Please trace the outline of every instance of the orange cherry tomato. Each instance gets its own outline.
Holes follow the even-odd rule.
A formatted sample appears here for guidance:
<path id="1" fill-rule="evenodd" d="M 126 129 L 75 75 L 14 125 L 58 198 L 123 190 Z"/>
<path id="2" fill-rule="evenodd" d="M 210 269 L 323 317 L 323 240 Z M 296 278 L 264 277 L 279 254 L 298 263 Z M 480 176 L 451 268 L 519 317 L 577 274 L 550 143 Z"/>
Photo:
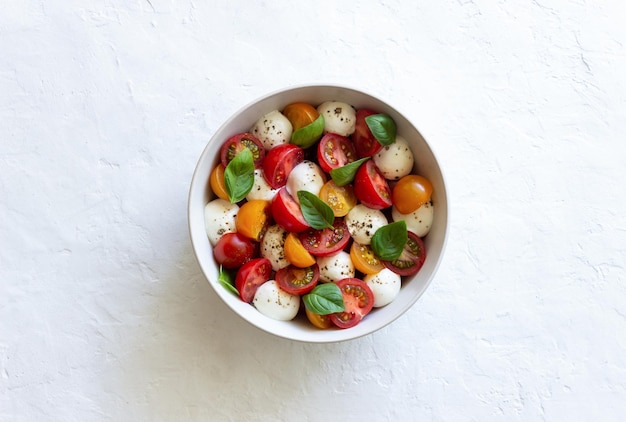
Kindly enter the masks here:
<path id="1" fill-rule="evenodd" d="M 321 315 L 313 313 L 309 309 L 305 307 L 305 312 L 308 319 L 315 327 L 322 329 L 327 329 L 335 326 L 328 315 Z"/>
<path id="2" fill-rule="evenodd" d="M 320 199 L 330 206 L 334 213 L 335 217 L 342 217 L 348 214 L 348 213 L 357 203 L 357 198 L 351 185 L 339 186 L 331 179 L 323 185 L 319 193 Z"/>
<path id="3" fill-rule="evenodd" d="M 220 163 L 211 171 L 209 182 L 210 182 L 210 186 L 214 194 L 218 197 L 225 200 L 229 200 L 225 185 L 225 181 L 224 176 L 225 169 L 224 165 Z"/>
<path id="4" fill-rule="evenodd" d="M 298 235 L 294 233 L 289 233 L 284 244 L 284 250 L 286 259 L 293 265 L 300 268 L 305 268 L 314 265 L 316 261 L 315 257 L 306 250 L 299 239 Z"/>
<path id="5" fill-rule="evenodd" d="M 399 179 L 392 190 L 392 201 L 398 211 L 403 214 L 408 214 L 413 212 L 426 203 L 430 201 L 433 189 L 432 184 L 424 177 L 417 175 L 408 175 Z"/>
<path id="6" fill-rule="evenodd" d="M 386 267 L 375 254 L 369 245 L 362 245 L 354 241 L 350 249 L 350 257 L 356 269 L 365 274 L 376 274 Z"/>
<path id="7" fill-rule="evenodd" d="M 271 213 L 270 215 L 271 203 L 272 202 L 263 200 L 252 200 L 244 203 L 240 208 L 235 218 L 236 229 L 238 233 L 248 238 L 256 241 L 260 241 L 268 226 L 270 221 Z"/>
<path id="8" fill-rule="evenodd" d="M 298 102 L 287 105 L 284 109 L 282 114 L 291 122 L 294 131 L 295 131 L 312 123 L 319 117 L 319 113 L 312 105 L 302 102 Z"/>

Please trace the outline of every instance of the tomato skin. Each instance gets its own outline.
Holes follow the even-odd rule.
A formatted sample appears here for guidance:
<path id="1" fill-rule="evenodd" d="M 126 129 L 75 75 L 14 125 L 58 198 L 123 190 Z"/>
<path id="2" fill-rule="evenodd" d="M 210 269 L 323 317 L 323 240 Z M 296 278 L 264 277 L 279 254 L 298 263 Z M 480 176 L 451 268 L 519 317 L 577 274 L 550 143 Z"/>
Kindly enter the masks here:
<path id="1" fill-rule="evenodd" d="M 399 179 L 392 189 L 392 201 L 398 211 L 403 214 L 409 214 L 415 211 L 420 207 L 430 201 L 433 190 L 432 184 L 424 177 L 417 175 L 410 174 Z"/>
<path id="2" fill-rule="evenodd" d="M 322 329 L 327 329 L 335 326 L 331 320 L 329 315 L 322 315 L 316 314 L 311 311 L 305 306 L 305 313 L 309 321 L 316 327 Z"/>
<path id="3" fill-rule="evenodd" d="M 293 265 L 279 269 L 276 273 L 275 277 L 279 287 L 288 293 L 296 295 L 302 295 L 310 292 L 317 284 L 319 280 L 319 268 L 317 264 L 312 264 L 314 265 L 304 268 L 300 268 Z"/>
<path id="4" fill-rule="evenodd" d="M 299 204 L 295 200 L 289 193 L 285 187 L 282 187 L 272 200 L 271 213 L 274 219 L 275 223 L 285 230 L 289 232 L 299 233 L 311 228 L 302 214 Z"/>
<path id="5" fill-rule="evenodd" d="M 285 256 L 289 262 L 297 267 L 304 268 L 311 266 L 316 263 L 316 259 L 306 250 L 300 241 L 298 236 L 296 233 L 290 232 L 285 240 L 284 248 Z"/>
<path id="6" fill-rule="evenodd" d="M 352 135 L 352 139 L 356 152 L 360 158 L 366 157 L 370 157 L 377 153 L 382 147 L 378 140 L 374 136 L 366 123 L 365 118 L 371 115 L 377 114 L 376 112 L 365 109 L 361 109 L 356 112 L 355 132 Z"/>
<path id="7" fill-rule="evenodd" d="M 334 213 L 335 217 L 343 217 L 347 215 L 349 211 L 357 205 L 357 199 L 352 185 L 339 186 L 331 179 L 325 183 L 319 193 L 319 198 L 324 202 L 330 206 Z"/>
<path id="8" fill-rule="evenodd" d="M 255 168 L 261 168 L 265 155 L 265 150 L 261 141 L 252 134 L 247 132 L 235 135 L 231 137 L 222 145 L 220 154 L 222 166 L 226 167 L 231 160 L 240 152 L 247 147 L 252 152 Z"/>
<path id="9" fill-rule="evenodd" d="M 326 172 L 330 172 L 330 170 L 341 167 L 357 159 L 357 153 L 351 140 L 347 137 L 332 133 L 326 133 L 318 143 L 317 156 L 320 167 Z"/>
<path id="10" fill-rule="evenodd" d="M 362 245 L 354 241 L 350 249 L 350 255 L 356 269 L 364 274 L 369 275 L 375 274 L 385 268 L 384 264 L 380 260 L 374 253 L 369 245 Z"/>
<path id="11" fill-rule="evenodd" d="M 284 108 L 282 114 L 289 120 L 293 127 L 293 132 L 312 123 L 319 117 L 319 112 L 311 104 L 300 102 L 296 102 L 288 105 Z"/>
<path id="12" fill-rule="evenodd" d="M 259 242 L 265 232 L 271 221 L 271 202 L 263 200 L 251 200 L 244 203 L 240 208 L 235 218 L 237 232 L 242 235 L 254 241 Z"/>
<path id="13" fill-rule="evenodd" d="M 332 322 L 338 327 L 343 329 L 352 327 L 356 325 L 372 310 L 374 302 L 374 296 L 370 287 L 363 281 L 357 278 L 345 278 L 336 282 L 341 291 L 344 301 L 345 311 L 329 315 Z"/>
<path id="14" fill-rule="evenodd" d="M 425 245 L 422 239 L 414 233 L 408 230 L 408 239 L 403 251 L 398 259 L 391 261 L 381 261 L 385 266 L 392 271 L 402 276 L 408 276 L 417 273 L 421 268 L 426 258 L 426 252 Z"/>
<path id="15" fill-rule="evenodd" d="M 230 269 L 234 269 L 240 267 L 247 262 L 251 260 L 255 252 L 255 247 L 253 242 L 240 234 L 235 232 L 231 232 L 223 235 L 218 241 L 213 249 L 214 256 L 217 262 L 225 268 Z"/>
<path id="16" fill-rule="evenodd" d="M 235 285 L 240 295 L 240 297 L 244 302 L 251 303 L 258 287 L 270 279 L 272 269 L 271 262 L 265 258 L 255 258 L 242 265 L 237 274 L 235 280 Z"/>
<path id="17" fill-rule="evenodd" d="M 312 228 L 300 233 L 300 240 L 302 244 L 308 252 L 315 256 L 328 256 L 332 255 L 346 247 L 351 237 L 346 224 L 342 218 L 335 218 L 333 225 L 333 229 L 325 228 L 321 230 L 317 230 Z"/>
<path id="18" fill-rule="evenodd" d="M 211 189 L 216 196 L 220 198 L 226 200 L 230 200 L 225 186 L 225 175 L 224 177 L 225 170 L 225 166 L 220 162 L 212 171 L 210 175 L 209 181 Z"/>
<path id="19" fill-rule="evenodd" d="M 263 168 L 265 179 L 274 190 L 286 185 L 289 173 L 294 169 L 293 168 L 304 160 L 304 152 L 302 148 L 292 144 L 281 144 L 271 149 L 265 156 L 263 163 Z"/>
<path id="20" fill-rule="evenodd" d="M 387 181 L 382 175 L 372 160 L 368 160 L 364 164 L 360 166 L 355 176 L 354 183 L 354 188 L 357 199 L 363 204 L 370 208 L 379 210 L 387 208 L 392 205 L 391 194 L 391 190 Z"/>

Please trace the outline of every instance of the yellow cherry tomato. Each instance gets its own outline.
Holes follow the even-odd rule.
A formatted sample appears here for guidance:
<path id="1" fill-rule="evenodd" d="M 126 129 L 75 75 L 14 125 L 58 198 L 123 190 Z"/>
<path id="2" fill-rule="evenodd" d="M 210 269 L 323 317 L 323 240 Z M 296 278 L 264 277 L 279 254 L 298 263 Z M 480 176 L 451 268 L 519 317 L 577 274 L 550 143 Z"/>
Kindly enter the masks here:
<path id="1" fill-rule="evenodd" d="M 315 257 L 308 252 L 304 247 L 298 237 L 295 233 L 289 233 L 285 240 L 284 249 L 286 259 L 293 265 L 300 268 L 305 268 L 311 266 L 316 263 Z"/>
<path id="2" fill-rule="evenodd" d="M 342 217 L 348 214 L 348 213 L 357 203 L 357 198 L 351 185 L 339 186 L 331 179 L 323 185 L 319 193 L 320 199 L 330 206 L 334 213 L 335 217 Z"/>
<path id="3" fill-rule="evenodd" d="M 309 104 L 301 102 L 298 102 L 287 105 L 284 109 L 282 113 L 291 122 L 294 131 L 295 131 L 312 123 L 319 117 L 319 113 L 316 108 Z"/>
<path id="4" fill-rule="evenodd" d="M 328 315 L 321 315 L 313 313 L 309 309 L 305 307 L 305 312 L 308 319 L 315 327 L 322 329 L 327 329 L 335 326 Z"/>
<path id="5" fill-rule="evenodd" d="M 385 268 L 379 258 L 378 259 L 369 245 L 362 245 L 354 241 L 350 249 L 350 257 L 356 269 L 365 274 L 376 274 Z"/>
<path id="6" fill-rule="evenodd" d="M 225 185 L 225 180 L 224 176 L 225 168 L 220 162 L 211 172 L 209 182 L 210 182 L 210 186 L 214 194 L 218 197 L 225 200 L 229 200 Z"/>
<path id="7" fill-rule="evenodd" d="M 270 218 L 270 212 L 271 202 L 263 200 L 252 200 L 244 203 L 240 208 L 236 216 L 235 222 L 237 232 L 248 238 L 256 241 L 260 241 L 269 224 Z"/>
<path id="8" fill-rule="evenodd" d="M 403 214 L 410 214 L 429 201 L 430 201 L 433 190 L 432 184 L 424 177 L 417 175 L 408 175 L 399 179 L 393 188 L 392 193 L 392 201 L 397 210 Z"/>

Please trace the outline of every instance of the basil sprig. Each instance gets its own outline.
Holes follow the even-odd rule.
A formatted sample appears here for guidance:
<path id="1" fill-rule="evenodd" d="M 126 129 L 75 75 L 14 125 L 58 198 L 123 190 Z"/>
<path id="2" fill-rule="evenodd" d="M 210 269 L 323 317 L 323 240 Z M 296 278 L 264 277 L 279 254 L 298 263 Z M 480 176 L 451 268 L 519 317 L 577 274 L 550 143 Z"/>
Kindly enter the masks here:
<path id="1" fill-rule="evenodd" d="M 303 216 L 309 225 L 313 228 L 319 230 L 326 228 L 333 228 L 334 217 L 334 213 L 330 206 L 324 202 L 314 194 L 308 191 L 300 190 L 297 194 Z"/>
<path id="2" fill-rule="evenodd" d="M 320 114 L 317 119 L 313 122 L 293 132 L 291 138 L 290 143 L 299 146 L 304 149 L 309 147 L 319 140 L 323 133 L 325 121 L 323 115 Z"/>
<path id="3" fill-rule="evenodd" d="M 389 145 L 395 142 L 397 130 L 396 125 L 392 118 L 385 114 L 376 114 L 365 117 L 365 121 L 373 135 L 379 142 L 383 146 Z"/>
<path id="4" fill-rule="evenodd" d="M 247 147 L 240 152 L 230 161 L 226 167 L 224 175 L 225 181 L 225 188 L 231 203 L 236 203 L 244 199 L 251 190 L 254 184 L 254 164 L 252 152 Z"/>
<path id="5" fill-rule="evenodd" d="M 232 273 L 224 269 L 221 265 L 218 280 L 224 287 L 235 295 L 239 296 L 239 293 L 234 284 L 234 277 Z"/>
<path id="6" fill-rule="evenodd" d="M 361 164 L 368 160 L 371 157 L 365 157 L 360 159 L 353 162 L 347 164 L 341 167 L 335 168 L 330 170 L 330 175 L 334 182 L 339 186 L 344 186 L 350 183 L 354 180 L 356 174 Z"/>
<path id="7" fill-rule="evenodd" d="M 338 312 L 342 312 L 345 310 L 345 306 L 340 288 L 334 283 L 325 283 L 317 285 L 310 293 L 303 296 L 303 301 L 307 309 L 312 312 L 319 315 L 326 315 Z"/>
<path id="8" fill-rule="evenodd" d="M 374 234 L 371 240 L 371 247 L 375 254 L 382 260 L 390 261 L 399 258 L 408 240 L 407 226 L 404 220 L 399 220 L 379 228 Z"/>

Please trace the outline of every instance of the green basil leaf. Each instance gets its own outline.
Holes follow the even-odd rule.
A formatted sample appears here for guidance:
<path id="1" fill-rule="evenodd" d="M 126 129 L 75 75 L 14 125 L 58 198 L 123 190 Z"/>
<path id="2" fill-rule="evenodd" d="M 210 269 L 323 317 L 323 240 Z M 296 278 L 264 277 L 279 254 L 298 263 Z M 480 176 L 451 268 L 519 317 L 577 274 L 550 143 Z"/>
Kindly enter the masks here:
<path id="1" fill-rule="evenodd" d="M 320 230 L 326 228 L 333 228 L 334 217 L 334 213 L 331 207 L 311 192 L 301 190 L 297 192 L 297 194 L 299 200 L 302 213 L 305 219 L 312 228 Z"/>
<path id="2" fill-rule="evenodd" d="M 389 145 L 395 142 L 397 129 L 395 123 L 391 117 L 385 114 L 376 114 L 365 117 L 365 121 L 373 135 L 379 142 L 383 146 Z"/>
<path id="3" fill-rule="evenodd" d="M 341 312 L 345 310 L 345 306 L 340 288 L 334 283 L 323 283 L 318 285 L 309 293 L 303 296 L 303 300 L 306 307 L 309 311 L 319 315 L 326 315 L 338 312 Z"/>
<path id="4" fill-rule="evenodd" d="M 225 181 L 225 187 L 231 203 L 236 203 L 244 199 L 253 187 L 254 181 L 254 163 L 252 153 L 247 147 L 240 152 L 230 161 L 226 167 L 224 175 Z"/>
<path id="5" fill-rule="evenodd" d="M 404 220 L 399 220 L 379 228 L 374 234 L 371 240 L 371 247 L 375 254 L 382 260 L 388 261 L 397 259 L 401 254 L 408 240 L 407 226 Z"/>
<path id="6" fill-rule="evenodd" d="M 368 160 L 371 157 L 365 157 L 337 168 L 330 170 L 330 175 L 334 182 L 339 186 L 344 186 L 350 183 L 354 180 L 356 174 L 361 164 Z"/>
<path id="7" fill-rule="evenodd" d="M 235 280 L 234 274 L 224 269 L 220 265 L 220 271 L 219 275 L 218 280 L 226 289 L 238 296 L 240 295 L 234 284 L 234 278 Z"/>
<path id="8" fill-rule="evenodd" d="M 292 134 L 290 143 L 301 147 L 302 148 L 308 148 L 320 139 L 323 133 L 325 121 L 323 115 L 320 114 L 316 120 L 308 125 L 301 128 L 293 132 Z"/>

